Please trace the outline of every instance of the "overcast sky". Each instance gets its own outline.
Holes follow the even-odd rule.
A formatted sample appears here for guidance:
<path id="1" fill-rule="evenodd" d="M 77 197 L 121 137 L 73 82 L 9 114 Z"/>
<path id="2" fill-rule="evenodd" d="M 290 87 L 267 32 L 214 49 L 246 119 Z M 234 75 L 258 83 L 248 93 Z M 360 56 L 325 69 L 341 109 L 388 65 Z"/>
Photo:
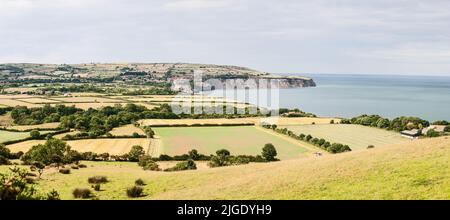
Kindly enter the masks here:
<path id="1" fill-rule="evenodd" d="M 371 1 L 351 0 L 304 0 L 149 0 L 0 0 L 0 63 L 14 62 L 67 63 L 98 62 L 185 62 L 240 65 L 268 72 L 307 73 L 341 73 L 450 75 L 450 0 L 375 0 Z"/>

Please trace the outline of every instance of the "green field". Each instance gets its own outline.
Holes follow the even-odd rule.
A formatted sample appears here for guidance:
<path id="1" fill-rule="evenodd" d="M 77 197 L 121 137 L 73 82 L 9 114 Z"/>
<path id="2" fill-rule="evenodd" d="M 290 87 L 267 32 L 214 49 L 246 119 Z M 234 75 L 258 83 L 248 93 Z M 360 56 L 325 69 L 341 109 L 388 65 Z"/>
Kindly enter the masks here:
<path id="1" fill-rule="evenodd" d="M 35 184 L 39 191 L 43 193 L 55 189 L 60 193 L 62 199 L 73 199 L 72 192 L 75 188 L 92 188 L 87 179 L 92 176 L 99 175 L 106 176 L 109 181 L 102 185 L 101 191 L 97 192 L 91 189 L 95 196 L 101 200 L 112 199 L 128 199 L 125 192 L 127 188 L 133 186 L 136 179 L 141 178 L 145 181 L 144 192 L 145 196 L 138 199 L 270 199 L 424 199 L 450 199 L 450 140 L 444 137 L 406 142 L 390 147 L 356 151 L 334 155 L 328 155 L 270 163 L 254 163 L 247 165 L 189 171 L 169 172 L 145 171 L 135 163 L 129 162 L 82 162 L 87 168 L 71 170 L 71 174 L 62 174 L 54 170 L 45 170 L 42 179 Z M 0 173 L 8 172 L 8 166 L 0 166 Z M 30 166 L 20 166 L 28 170 Z"/>
<path id="2" fill-rule="evenodd" d="M 376 147 L 383 146 L 400 142 L 410 140 L 405 138 L 404 138 L 398 133 L 381 129 L 358 125 L 338 124 L 326 124 L 322 125 L 291 125 L 281 126 L 282 128 L 286 128 L 292 131 L 297 134 L 302 133 L 306 135 L 311 134 L 313 137 L 326 139 L 327 141 L 345 144 L 349 145 L 352 150 L 355 150 L 365 148 L 369 145 L 373 145 Z"/>
<path id="3" fill-rule="evenodd" d="M 166 127 L 154 128 L 156 135 L 161 137 L 162 141 L 160 154 L 179 155 L 187 153 L 190 149 L 197 149 L 200 153 L 208 155 L 213 154 L 220 149 L 227 149 L 234 155 L 257 155 L 261 154 L 261 150 L 266 143 L 272 143 L 276 148 L 278 152 L 278 158 L 285 159 L 298 158 L 308 150 L 300 146 L 294 141 L 287 141 L 290 139 L 284 139 L 261 130 L 252 126 L 232 126 L 230 127 Z"/>
<path id="4" fill-rule="evenodd" d="M 18 140 L 26 138 L 30 136 L 30 132 L 15 132 L 0 130 L 0 143 L 6 142 L 7 141 L 11 141 Z M 39 133 L 44 134 L 49 133 L 53 131 L 42 131 Z"/>

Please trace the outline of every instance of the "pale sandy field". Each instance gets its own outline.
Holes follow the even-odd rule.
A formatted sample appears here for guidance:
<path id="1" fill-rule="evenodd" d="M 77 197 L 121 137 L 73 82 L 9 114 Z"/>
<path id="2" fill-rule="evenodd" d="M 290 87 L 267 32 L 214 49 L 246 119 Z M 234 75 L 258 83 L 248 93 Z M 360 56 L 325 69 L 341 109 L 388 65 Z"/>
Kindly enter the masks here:
<path id="1" fill-rule="evenodd" d="M 134 145 L 139 145 L 143 147 L 147 151 L 150 145 L 150 139 L 144 138 L 130 138 L 128 139 L 91 139 L 81 140 L 67 141 L 67 144 L 72 147 L 72 149 L 82 152 L 107 153 L 111 155 L 122 155 L 129 152 Z M 13 152 L 19 152 L 17 151 L 27 152 L 32 146 L 45 143 L 45 140 L 32 140 L 6 146 Z"/>
<path id="2" fill-rule="evenodd" d="M 127 125 L 115 128 L 111 131 L 110 132 L 111 134 L 115 136 L 119 136 L 132 135 L 133 133 L 137 133 L 141 135 L 145 135 L 144 131 L 141 129 L 131 124 Z"/>

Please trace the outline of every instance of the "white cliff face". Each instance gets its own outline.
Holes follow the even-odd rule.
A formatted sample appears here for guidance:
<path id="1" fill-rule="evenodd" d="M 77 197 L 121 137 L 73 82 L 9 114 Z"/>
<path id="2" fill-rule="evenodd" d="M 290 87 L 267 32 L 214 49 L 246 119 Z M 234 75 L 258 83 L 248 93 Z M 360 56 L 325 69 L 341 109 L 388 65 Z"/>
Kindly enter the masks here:
<path id="1" fill-rule="evenodd" d="M 211 78 L 203 82 L 203 91 L 218 90 L 227 88 L 246 89 L 246 88 L 251 89 L 280 88 L 292 88 L 311 87 L 315 87 L 316 85 L 313 79 L 307 78 L 278 77 L 276 78 L 250 78 L 246 79 L 242 78 L 232 79 L 219 79 Z M 172 81 L 172 89 L 179 91 L 192 91 L 192 85 L 189 83 L 190 79 L 178 79 Z"/>

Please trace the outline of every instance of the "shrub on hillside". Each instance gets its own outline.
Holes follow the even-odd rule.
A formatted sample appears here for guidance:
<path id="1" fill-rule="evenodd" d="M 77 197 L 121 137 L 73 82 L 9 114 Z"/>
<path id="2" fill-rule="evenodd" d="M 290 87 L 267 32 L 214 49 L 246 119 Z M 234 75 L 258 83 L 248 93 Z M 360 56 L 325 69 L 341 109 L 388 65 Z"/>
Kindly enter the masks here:
<path id="1" fill-rule="evenodd" d="M 372 149 L 376 147 L 373 145 L 368 145 L 367 149 Z"/>
<path id="2" fill-rule="evenodd" d="M 178 163 L 173 167 L 171 168 L 166 169 L 163 171 L 176 171 L 189 170 L 193 170 L 197 169 L 196 165 L 194 161 L 195 160 L 190 159 L 189 160 Z"/>
<path id="3" fill-rule="evenodd" d="M 39 195 L 37 191 L 27 178 L 30 178 L 27 176 L 28 172 L 26 170 L 15 167 L 10 169 L 11 172 L 5 173 L 0 173 L 0 200 L 53 200 L 54 198 L 53 193 L 46 195 Z"/>
<path id="4" fill-rule="evenodd" d="M 64 174 L 70 174 L 71 170 L 68 168 L 61 168 L 60 170 L 59 168 L 59 173 Z"/>
<path id="5" fill-rule="evenodd" d="M 73 191 L 72 195 L 73 193 L 74 198 L 80 198 L 84 199 L 93 197 L 92 196 L 92 194 L 90 190 L 91 189 L 84 188 L 77 188 Z"/>
<path id="6" fill-rule="evenodd" d="M 127 196 L 131 198 L 137 198 L 142 196 L 143 192 L 143 187 L 139 186 L 135 186 L 128 188 L 126 191 Z"/>
<path id="7" fill-rule="evenodd" d="M 24 154 L 21 158 L 26 164 L 32 164 L 36 162 L 42 163 L 46 165 L 49 165 L 53 163 L 71 163 L 76 161 L 81 158 L 75 155 L 79 155 L 75 151 L 71 151 L 69 146 L 64 142 L 60 140 L 56 139 L 49 139 L 43 144 L 36 145 L 31 148 L 28 152 Z"/>
<path id="8" fill-rule="evenodd" d="M 106 176 L 92 176 L 94 177 L 89 177 L 88 179 L 88 183 L 93 184 L 100 184 L 108 182 L 108 180 Z"/>
<path id="9" fill-rule="evenodd" d="M 143 157 L 142 155 L 139 159 L 138 165 L 142 167 L 143 167 L 144 170 L 160 171 L 159 165 L 150 157 L 152 156 L 145 155 Z"/>
<path id="10" fill-rule="evenodd" d="M 229 151 L 225 149 L 221 149 L 221 150 L 216 151 L 216 155 L 211 157 L 211 159 L 208 164 L 211 167 L 218 167 L 231 165 L 230 157 L 230 153 Z"/>
<path id="11" fill-rule="evenodd" d="M 333 143 L 328 149 L 329 152 L 334 153 L 340 153 L 344 152 L 351 151 L 350 147 L 347 145 L 345 145 L 337 143 Z"/>

